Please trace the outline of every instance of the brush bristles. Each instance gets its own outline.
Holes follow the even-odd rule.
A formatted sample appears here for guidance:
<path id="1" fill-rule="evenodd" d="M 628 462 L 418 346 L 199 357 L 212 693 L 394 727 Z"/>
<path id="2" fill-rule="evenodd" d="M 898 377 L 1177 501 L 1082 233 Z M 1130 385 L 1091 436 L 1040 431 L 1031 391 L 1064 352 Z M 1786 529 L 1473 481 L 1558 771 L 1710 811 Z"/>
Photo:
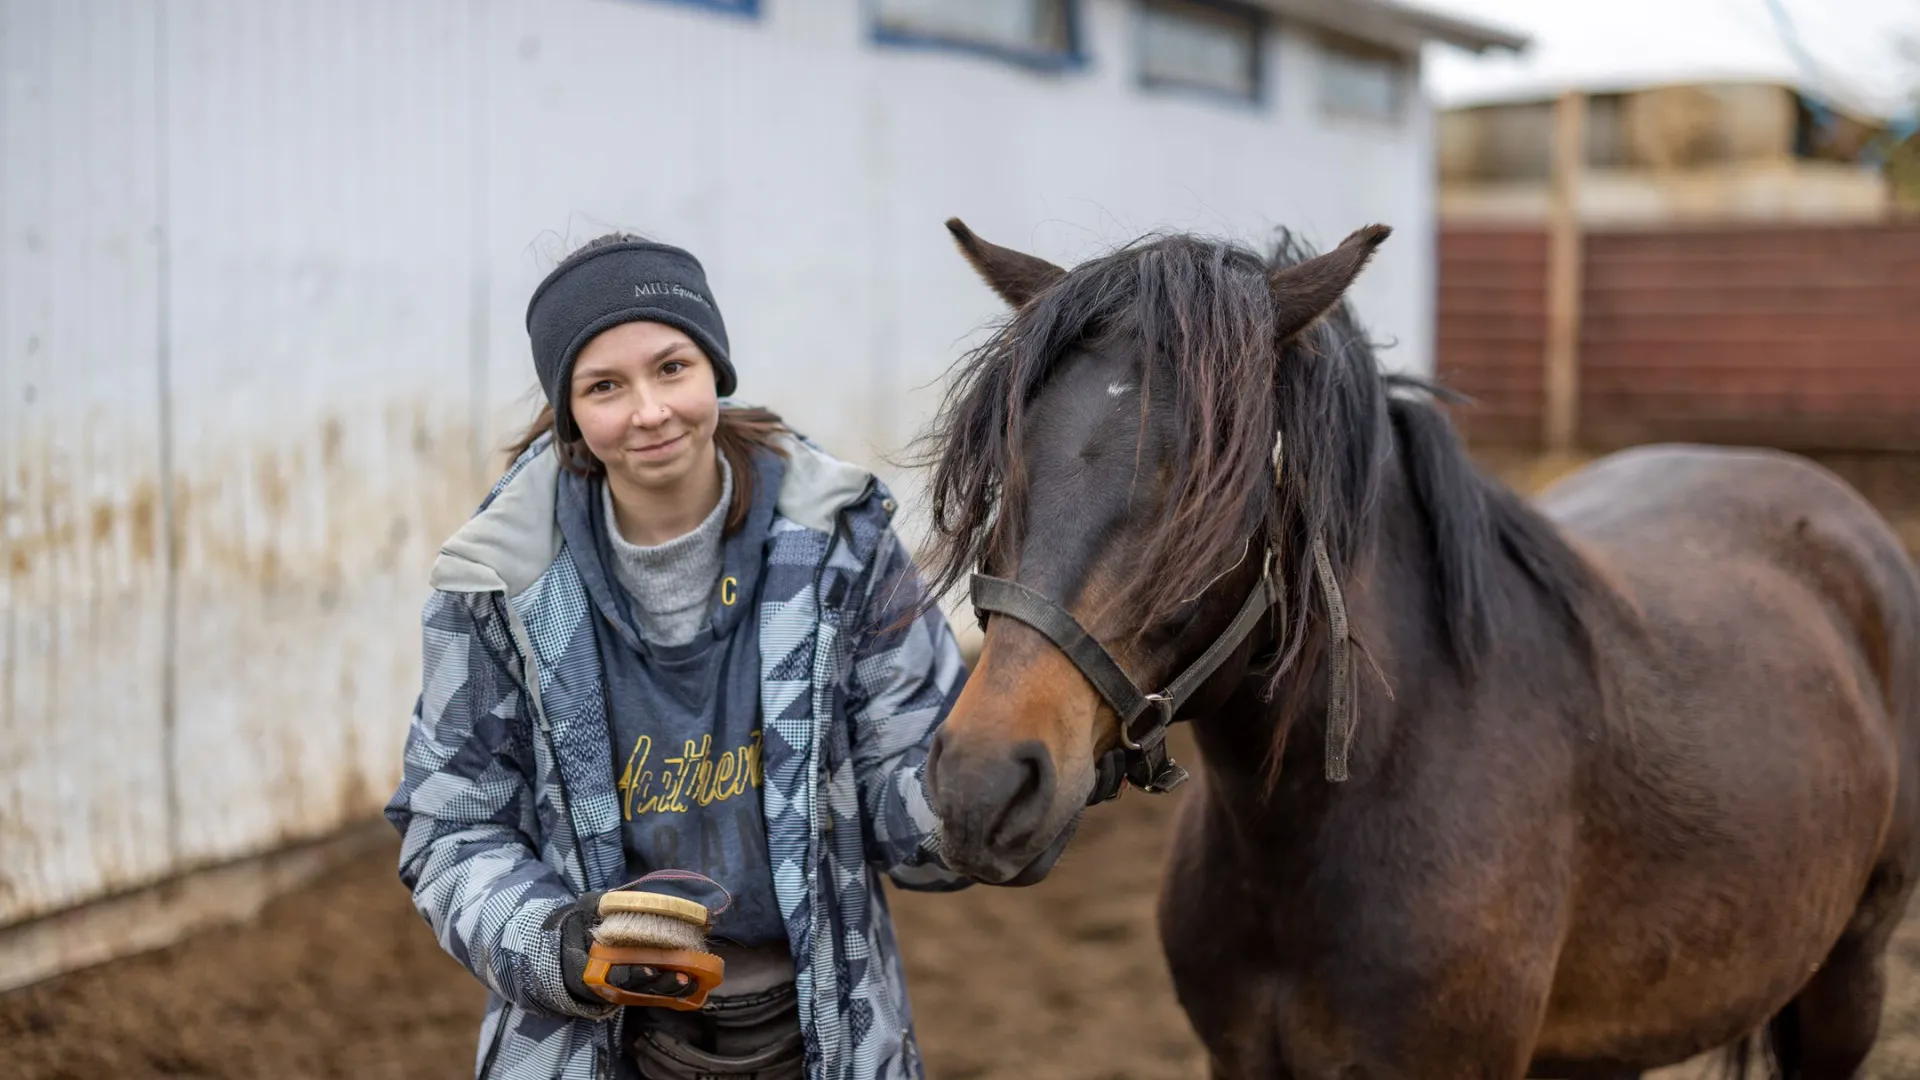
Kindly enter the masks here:
<path id="1" fill-rule="evenodd" d="M 596 942 L 612 947 L 648 947 L 692 951 L 706 951 L 704 929 L 680 919 L 652 913 L 618 912 L 607 916 L 592 930 Z"/>

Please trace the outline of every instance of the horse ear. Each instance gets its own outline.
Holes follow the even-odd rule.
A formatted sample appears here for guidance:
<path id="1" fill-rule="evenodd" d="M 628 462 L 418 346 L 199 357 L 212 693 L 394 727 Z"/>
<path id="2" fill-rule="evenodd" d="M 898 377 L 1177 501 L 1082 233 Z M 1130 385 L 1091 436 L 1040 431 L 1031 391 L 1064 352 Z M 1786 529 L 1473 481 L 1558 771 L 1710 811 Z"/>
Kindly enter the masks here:
<path id="1" fill-rule="evenodd" d="M 1044 291 L 1066 273 L 1061 268 L 1040 258 L 995 245 L 980 239 L 956 216 L 945 223 L 963 255 L 985 282 L 1012 307 L 1019 308 Z"/>
<path id="2" fill-rule="evenodd" d="M 1334 308 L 1378 247 L 1391 234 L 1390 226 L 1372 225 L 1353 232 L 1334 250 L 1276 271 L 1269 278 L 1270 289 L 1275 305 L 1277 330 L 1282 341 L 1298 335 Z"/>

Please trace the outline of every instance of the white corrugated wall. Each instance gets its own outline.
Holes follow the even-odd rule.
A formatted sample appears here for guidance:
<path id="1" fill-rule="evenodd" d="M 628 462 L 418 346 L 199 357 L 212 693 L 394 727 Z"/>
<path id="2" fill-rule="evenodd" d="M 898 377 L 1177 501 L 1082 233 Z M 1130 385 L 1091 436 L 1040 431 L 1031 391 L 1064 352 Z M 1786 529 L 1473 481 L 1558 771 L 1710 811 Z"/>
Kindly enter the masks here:
<path id="1" fill-rule="evenodd" d="M 0 475 L 6 572 L 0 580 L 0 874 L 0 924 L 164 874 L 173 864 L 169 833 L 173 787 L 166 759 L 169 596 L 165 526 L 165 399 L 160 334 L 161 305 L 158 27 L 150 5 L 129 0 L 114 4 L 7 3 L 0 19 L 0 388 Z"/>
<path id="2" fill-rule="evenodd" d="M 1399 228 L 1355 296 L 1399 367 L 1431 367 L 1433 173 L 1424 107 L 1396 126 L 1325 122 L 1314 105 L 1312 36 L 1291 26 L 1269 37 L 1269 100 L 1257 108 L 1142 92 L 1132 73 L 1134 10 L 1124 0 L 1088 0 L 1082 13 L 1089 64 L 1065 73 L 1036 73 L 986 57 L 875 46 L 861 0 L 764 0 L 758 19 L 654 0 L 0 0 L 0 585 L 0 925 L 331 830 L 377 809 L 397 777 L 399 745 L 418 681 L 417 613 L 432 552 L 482 492 L 512 427 L 530 417 L 533 382 L 521 319 L 529 290 L 567 249 L 610 227 L 640 230 L 691 247 L 706 261 L 733 337 L 745 397 L 776 407 L 826 444 L 913 487 L 879 459 L 919 430 L 946 367 L 999 306 L 953 253 L 940 221 L 957 213 L 987 237 L 1069 262 L 1158 226 L 1258 238 L 1282 222 L 1325 244 L 1375 219 Z"/>

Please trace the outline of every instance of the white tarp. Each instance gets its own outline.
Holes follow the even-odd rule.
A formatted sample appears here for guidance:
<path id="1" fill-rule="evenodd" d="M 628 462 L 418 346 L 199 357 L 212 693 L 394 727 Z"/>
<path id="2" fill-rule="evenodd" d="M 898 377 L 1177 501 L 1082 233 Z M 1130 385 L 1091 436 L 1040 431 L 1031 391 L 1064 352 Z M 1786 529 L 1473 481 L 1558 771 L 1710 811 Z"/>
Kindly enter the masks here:
<path id="1" fill-rule="evenodd" d="M 1442 108 L 1552 96 L 1565 89 L 1625 90 L 1668 83 L 1707 81 L 1767 81 L 1794 85 L 1834 106 L 1880 118 L 1912 110 L 1920 87 L 1920 0 L 1778 0 L 1792 31 L 1785 34 L 1767 0 L 1608 0 L 1604 3 L 1571 3 L 1554 0 L 1443 0 L 1423 6 L 1506 26 L 1534 36 L 1533 46 L 1517 56 L 1499 51 L 1480 56 L 1433 46 L 1427 58 L 1427 86 L 1436 104 Z"/>

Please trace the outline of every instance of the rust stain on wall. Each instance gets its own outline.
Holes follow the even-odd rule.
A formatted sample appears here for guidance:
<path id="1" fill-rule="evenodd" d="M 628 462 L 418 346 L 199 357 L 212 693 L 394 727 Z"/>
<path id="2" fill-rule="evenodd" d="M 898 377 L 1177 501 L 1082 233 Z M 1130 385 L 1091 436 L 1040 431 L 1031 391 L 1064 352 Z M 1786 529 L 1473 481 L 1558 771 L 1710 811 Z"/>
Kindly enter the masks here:
<path id="1" fill-rule="evenodd" d="M 135 486 L 129 512 L 129 519 L 134 550 L 144 561 L 151 561 L 158 556 L 158 540 L 159 496 L 154 484 L 143 479 Z"/>
<path id="2" fill-rule="evenodd" d="M 130 563 L 151 562 L 157 555 L 158 496 L 155 481 L 143 476 L 124 478 L 126 462 L 95 462 L 84 453 L 85 434 L 63 441 L 42 433 L 26 432 L 11 440 L 6 450 L 20 462 L 0 503 L 6 513 L 0 531 L 6 538 L 8 576 L 17 580 L 50 574 L 79 575 L 89 588 L 103 588 L 126 578 Z M 124 486 L 124 494 L 82 499 L 72 478 L 88 478 L 85 487 Z"/>
<path id="3" fill-rule="evenodd" d="M 255 480 L 258 486 L 266 513 L 277 520 L 286 513 L 288 501 L 288 481 L 282 472 L 277 457 L 270 454 L 263 454 L 252 459 L 254 466 Z"/>
<path id="4" fill-rule="evenodd" d="M 94 478 L 84 433 L 0 432 L 15 466 L 4 475 L 5 596 L 0 615 L 16 629 L 0 683 L 7 722 L 42 749 L 35 758 L 0 755 L 0 788 L 33 789 L 14 769 L 81 778 L 90 801 L 113 797 L 100 787 L 122 782 L 83 762 L 50 759 L 70 742 L 53 732 L 85 723 L 95 747 L 138 730 L 128 749 L 159 769 L 161 756 L 147 746 L 160 725 L 160 645 L 170 634 L 177 666 L 175 786 L 182 794 L 183 859 L 170 866 L 113 815 L 95 821 L 92 836 L 70 835 L 55 823 L 1 814 L 0 925 L 211 861 L 240 857 L 325 833 L 379 808 L 397 775 L 401 734 L 418 685 L 419 611 L 433 554 L 480 497 L 467 453 L 466 410 L 396 401 L 356 413 L 310 415 L 273 432 L 180 448 L 171 482 L 171 564 L 161 554 L 169 539 L 159 477 L 117 470 L 122 479 Z M 138 612 L 145 643 L 137 666 L 126 642 L 128 612 Z M 172 574 L 181 600 L 170 626 L 159 602 Z M 136 679 L 140 700 L 114 695 Z M 156 793 L 163 785 L 143 775 L 137 784 Z"/>
<path id="5" fill-rule="evenodd" d="M 174 476 L 180 592 L 181 717 L 204 716 L 206 726 L 182 731 L 183 768 L 194 770 L 182 828 L 189 855 L 253 851 L 317 835 L 382 805 L 396 769 L 405 717 L 418 690 L 419 611 L 433 554 L 476 504 L 464 412 L 397 400 L 359 412 L 317 415 L 298 431 L 181 456 L 195 465 Z M 372 753 L 376 739 L 392 753 Z M 374 767 L 390 755 L 393 768 Z"/>
<path id="6" fill-rule="evenodd" d="M 7 638 L 0 680 L 0 725 L 8 734 L 0 754 L 0 789 L 16 796 L 0 814 L 0 862 L 7 867 L 0 895 L 0 922 L 10 922 L 135 883 L 164 869 L 165 853 L 158 742 L 161 715 L 164 571 L 153 560 L 154 437 L 97 412 L 42 424 L 31 416 L 0 433 L 5 455 L 15 463 L 2 479 L 0 533 L 6 536 L 6 578 L 0 585 L 0 633 Z"/>
<path id="7" fill-rule="evenodd" d="M 342 443 L 344 439 L 344 427 L 338 416 L 330 416 L 325 421 L 322 427 L 321 446 L 323 467 L 330 471 L 338 465 Z"/>

